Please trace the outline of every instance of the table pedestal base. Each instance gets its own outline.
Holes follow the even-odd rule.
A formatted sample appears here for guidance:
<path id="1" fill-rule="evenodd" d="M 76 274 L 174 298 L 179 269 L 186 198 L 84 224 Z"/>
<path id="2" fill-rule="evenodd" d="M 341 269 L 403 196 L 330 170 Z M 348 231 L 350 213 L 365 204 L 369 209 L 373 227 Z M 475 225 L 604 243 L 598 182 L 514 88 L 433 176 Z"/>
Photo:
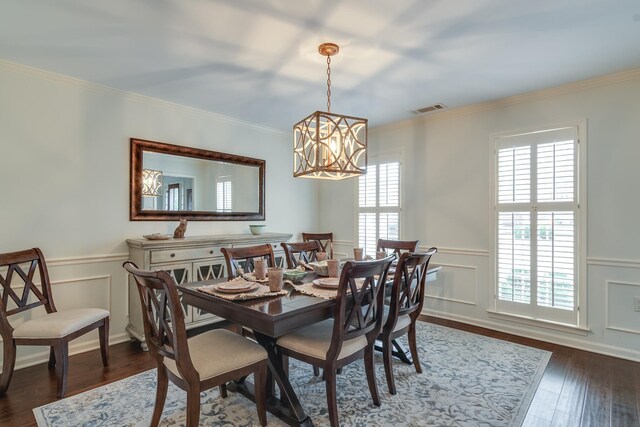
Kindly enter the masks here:
<path id="1" fill-rule="evenodd" d="M 397 358 L 404 363 L 409 365 L 413 365 L 413 362 L 410 350 L 405 348 L 401 343 L 396 340 L 392 340 L 392 356 Z M 383 346 L 381 341 L 376 341 L 375 346 L 374 345 L 375 350 L 382 351 Z"/>

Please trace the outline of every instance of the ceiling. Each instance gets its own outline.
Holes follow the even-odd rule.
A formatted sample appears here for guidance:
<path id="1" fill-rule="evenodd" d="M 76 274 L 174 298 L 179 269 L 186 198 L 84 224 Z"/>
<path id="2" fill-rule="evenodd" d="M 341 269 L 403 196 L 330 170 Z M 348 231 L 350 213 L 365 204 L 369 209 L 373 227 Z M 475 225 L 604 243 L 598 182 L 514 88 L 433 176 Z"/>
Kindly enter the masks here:
<path id="1" fill-rule="evenodd" d="M 640 67 L 640 2 L 636 0 L 554 0 L 524 1 L 502 0 L 353 0 L 347 1 L 223 0 L 3 0 L 0 16 L 0 58 L 124 90 L 171 101 L 289 132 L 293 124 L 316 110 L 326 110 L 326 59 L 317 53 L 317 45 L 328 40 L 340 44 L 340 53 L 332 59 L 332 110 L 336 113 L 369 118 L 370 127 L 412 117 L 411 111 L 439 102 L 453 108 Z"/>

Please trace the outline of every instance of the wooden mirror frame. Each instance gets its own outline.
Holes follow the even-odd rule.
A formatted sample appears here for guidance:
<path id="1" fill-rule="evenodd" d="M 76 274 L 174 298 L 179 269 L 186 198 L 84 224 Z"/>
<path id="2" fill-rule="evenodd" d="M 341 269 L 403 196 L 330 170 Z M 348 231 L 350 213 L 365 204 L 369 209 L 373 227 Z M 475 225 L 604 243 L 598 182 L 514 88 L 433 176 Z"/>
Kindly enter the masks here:
<path id="1" fill-rule="evenodd" d="M 265 175 L 266 161 L 258 159 L 212 151 L 146 140 L 130 138 L 130 221 L 173 221 L 183 218 L 193 221 L 232 221 L 265 220 Z M 143 151 L 148 151 L 172 155 L 232 163 L 245 166 L 253 166 L 258 168 L 259 182 L 259 205 L 258 212 L 227 212 L 205 211 L 186 211 L 142 210 L 142 183 Z"/>

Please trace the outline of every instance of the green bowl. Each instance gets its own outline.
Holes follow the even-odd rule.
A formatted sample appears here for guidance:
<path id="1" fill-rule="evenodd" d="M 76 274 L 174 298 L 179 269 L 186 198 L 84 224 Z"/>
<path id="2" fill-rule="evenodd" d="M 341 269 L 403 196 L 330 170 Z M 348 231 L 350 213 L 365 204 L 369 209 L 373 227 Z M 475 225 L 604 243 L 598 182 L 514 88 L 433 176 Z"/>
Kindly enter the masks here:
<path id="1" fill-rule="evenodd" d="M 249 225 L 250 230 L 252 234 L 257 235 L 258 235 L 262 234 L 263 230 L 266 225 L 262 224 L 257 224 L 253 225 Z"/>
<path id="2" fill-rule="evenodd" d="M 294 282 L 297 282 L 302 280 L 306 274 L 306 272 L 301 270 L 293 269 L 283 270 L 283 276 L 285 280 L 290 280 Z"/>

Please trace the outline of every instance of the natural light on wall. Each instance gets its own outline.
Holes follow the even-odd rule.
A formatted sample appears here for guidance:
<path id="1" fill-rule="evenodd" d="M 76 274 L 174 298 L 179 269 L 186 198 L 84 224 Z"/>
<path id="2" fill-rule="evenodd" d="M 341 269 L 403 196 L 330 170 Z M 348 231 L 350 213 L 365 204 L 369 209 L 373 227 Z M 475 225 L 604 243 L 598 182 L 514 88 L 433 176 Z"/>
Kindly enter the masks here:
<path id="1" fill-rule="evenodd" d="M 498 311 L 509 312 L 546 320 L 572 324 L 577 323 L 577 222 L 579 204 L 577 194 L 577 131 L 575 127 L 571 127 L 498 138 L 496 148 L 497 182 L 496 195 L 496 230 L 497 254 L 496 267 Z"/>

